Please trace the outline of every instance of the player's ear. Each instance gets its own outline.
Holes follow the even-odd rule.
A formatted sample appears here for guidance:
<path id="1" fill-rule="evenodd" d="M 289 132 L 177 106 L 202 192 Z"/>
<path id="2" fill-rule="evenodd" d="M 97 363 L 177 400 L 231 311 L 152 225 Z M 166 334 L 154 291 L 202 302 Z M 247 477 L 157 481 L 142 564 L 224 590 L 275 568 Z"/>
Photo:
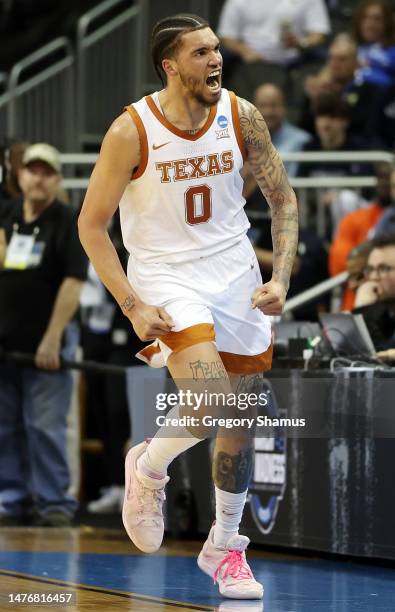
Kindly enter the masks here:
<path id="1" fill-rule="evenodd" d="M 178 72 L 175 60 L 168 59 L 164 59 L 162 62 L 162 67 L 167 76 L 177 76 Z"/>

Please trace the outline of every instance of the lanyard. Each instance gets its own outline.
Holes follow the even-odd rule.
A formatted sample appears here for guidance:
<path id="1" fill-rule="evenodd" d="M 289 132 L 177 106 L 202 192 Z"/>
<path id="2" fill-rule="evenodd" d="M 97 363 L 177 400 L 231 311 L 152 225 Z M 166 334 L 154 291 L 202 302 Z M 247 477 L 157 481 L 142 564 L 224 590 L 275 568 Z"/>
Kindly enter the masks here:
<path id="1" fill-rule="evenodd" d="M 32 234 L 33 238 L 34 242 L 35 241 L 40 231 L 40 229 L 38 226 L 34 226 Z M 19 226 L 19 224 L 15 222 L 12 226 L 12 233 L 11 240 L 14 235 L 14 234 L 18 234 Z"/>
<path id="2" fill-rule="evenodd" d="M 35 242 L 41 228 L 34 226 L 32 234 L 28 235 L 18 233 L 19 227 L 18 223 L 13 223 L 13 231 L 10 242 L 7 248 L 6 257 L 4 264 L 4 269 L 24 270 L 36 264 L 37 254 L 34 253 L 35 249 Z M 40 262 L 42 253 L 41 252 L 37 261 Z"/>

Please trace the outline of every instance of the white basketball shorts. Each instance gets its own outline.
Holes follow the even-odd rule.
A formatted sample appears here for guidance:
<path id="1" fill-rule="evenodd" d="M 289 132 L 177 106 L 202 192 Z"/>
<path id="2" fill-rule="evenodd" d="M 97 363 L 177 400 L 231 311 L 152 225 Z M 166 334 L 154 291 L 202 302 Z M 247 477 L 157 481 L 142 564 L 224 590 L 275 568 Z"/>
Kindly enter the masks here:
<path id="1" fill-rule="evenodd" d="M 153 367 L 164 367 L 170 354 L 199 343 L 210 341 L 215 343 L 227 371 L 236 374 L 255 373 L 270 369 L 272 358 L 271 320 L 258 309 L 252 309 L 251 298 L 257 286 L 263 284 L 257 259 L 249 239 L 245 236 L 239 243 L 223 251 L 191 262 L 173 264 L 161 263 L 143 263 L 130 256 L 128 267 L 128 279 L 142 301 L 148 304 L 165 308 L 175 323 L 173 330 L 142 350 L 137 356 Z"/>

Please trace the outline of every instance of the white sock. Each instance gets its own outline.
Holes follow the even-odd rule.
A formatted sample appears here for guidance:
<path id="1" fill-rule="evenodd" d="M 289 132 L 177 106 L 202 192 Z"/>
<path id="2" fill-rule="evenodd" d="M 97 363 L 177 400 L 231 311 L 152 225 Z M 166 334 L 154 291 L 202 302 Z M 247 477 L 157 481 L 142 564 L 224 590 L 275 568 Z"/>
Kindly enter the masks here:
<path id="1" fill-rule="evenodd" d="M 221 490 L 215 486 L 216 506 L 216 521 L 214 529 L 214 545 L 218 547 L 225 547 L 230 537 L 237 534 L 241 520 L 246 500 L 247 491 L 236 494 Z"/>
<path id="2" fill-rule="evenodd" d="M 202 440 L 193 436 L 185 427 L 179 426 L 164 425 L 158 431 L 149 444 L 146 451 L 140 457 L 137 461 L 137 469 L 143 474 L 152 478 L 161 479 L 166 476 L 168 466 L 172 462 L 174 458 L 195 445 Z M 180 418 L 179 405 L 172 408 L 166 415 L 167 418 Z"/>

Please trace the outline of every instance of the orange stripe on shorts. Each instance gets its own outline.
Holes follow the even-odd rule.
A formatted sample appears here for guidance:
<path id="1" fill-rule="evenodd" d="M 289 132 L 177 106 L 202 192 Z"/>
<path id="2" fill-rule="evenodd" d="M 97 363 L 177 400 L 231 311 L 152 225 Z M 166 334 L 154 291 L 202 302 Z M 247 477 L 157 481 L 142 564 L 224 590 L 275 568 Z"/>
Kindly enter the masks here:
<path id="1" fill-rule="evenodd" d="M 184 349 L 197 344 L 210 341 L 215 341 L 215 333 L 213 324 L 203 323 L 201 324 L 197 324 L 177 332 L 170 332 L 160 337 L 160 341 L 170 348 L 173 352 L 177 353 Z"/>
<path id="2" fill-rule="evenodd" d="M 220 351 L 219 353 L 227 371 L 234 374 L 251 374 L 260 372 L 270 370 L 272 363 L 273 346 L 272 343 L 265 352 L 257 355 L 242 355 Z"/>
<path id="3" fill-rule="evenodd" d="M 142 349 L 139 353 L 140 354 L 144 356 L 148 361 L 156 354 L 161 352 L 161 350 L 159 346 L 155 346 L 154 344 L 150 344 Z"/>

